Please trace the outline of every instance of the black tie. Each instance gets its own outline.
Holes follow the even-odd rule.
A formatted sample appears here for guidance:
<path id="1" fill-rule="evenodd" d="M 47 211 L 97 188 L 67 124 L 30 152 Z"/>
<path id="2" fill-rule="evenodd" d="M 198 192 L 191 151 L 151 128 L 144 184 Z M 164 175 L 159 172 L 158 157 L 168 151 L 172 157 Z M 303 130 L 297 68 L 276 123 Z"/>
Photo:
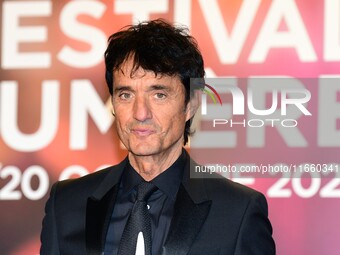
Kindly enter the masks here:
<path id="1" fill-rule="evenodd" d="M 137 186 L 137 198 L 123 232 L 118 251 L 118 255 L 134 255 L 136 251 L 137 238 L 139 233 L 142 232 L 144 240 L 145 248 L 145 255 L 152 255 L 151 242 L 151 221 L 149 213 L 147 209 L 147 200 L 152 193 L 158 188 L 151 183 L 144 181 Z"/>

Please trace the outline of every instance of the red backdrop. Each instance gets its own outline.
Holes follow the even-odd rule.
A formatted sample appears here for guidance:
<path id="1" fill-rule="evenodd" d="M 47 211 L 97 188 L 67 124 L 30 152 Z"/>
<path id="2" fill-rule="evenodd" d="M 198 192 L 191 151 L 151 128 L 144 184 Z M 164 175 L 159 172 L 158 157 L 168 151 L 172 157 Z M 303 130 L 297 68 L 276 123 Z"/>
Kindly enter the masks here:
<path id="1" fill-rule="evenodd" d="M 0 122 L 0 238 L 1 254 L 36 254 L 39 250 L 39 238 L 44 205 L 47 199 L 50 186 L 59 179 L 75 177 L 92 172 L 105 165 L 118 163 L 126 155 L 112 126 L 109 97 L 104 79 L 103 54 L 108 36 L 122 27 L 133 22 L 161 17 L 174 22 L 187 25 L 198 42 L 204 57 L 207 77 L 235 76 L 245 78 L 254 76 L 258 77 L 287 76 L 297 78 L 312 78 L 314 82 L 306 88 L 313 94 L 308 108 L 312 114 L 308 122 L 302 122 L 298 130 L 300 139 L 291 141 L 275 129 L 266 128 L 258 145 L 253 147 L 247 128 L 231 130 L 237 138 L 234 145 L 227 149 L 228 157 L 234 162 L 247 164 L 254 163 L 290 163 L 339 164 L 340 130 L 340 85 L 328 86 L 319 81 L 319 77 L 339 76 L 340 60 L 340 0 L 173 0 L 51 1 L 0 1 L 1 23 Z M 269 204 L 269 216 L 273 225 L 278 254 L 337 254 L 340 249 L 338 239 L 340 231 L 338 216 L 340 212 L 340 174 L 334 172 L 328 176 L 317 175 L 317 181 L 307 178 L 296 178 L 292 175 L 277 175 L 270 178 L 240 179 L 265 194 Z"/>

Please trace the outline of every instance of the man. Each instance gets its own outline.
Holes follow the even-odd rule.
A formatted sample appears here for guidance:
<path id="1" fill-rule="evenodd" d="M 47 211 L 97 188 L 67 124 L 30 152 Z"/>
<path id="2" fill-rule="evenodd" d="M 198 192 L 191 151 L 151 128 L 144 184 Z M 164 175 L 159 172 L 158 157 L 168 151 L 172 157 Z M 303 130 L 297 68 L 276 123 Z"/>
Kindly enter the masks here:
<path id="1" fill-rule="evenodd" d="M 119 164 L 75 180 L 70 180 L 57 183 L 52 187 L 50 198 L 46 205 L 46 215 L 43 222 L 41 254 L 133 254 L 141 248 L 143 253 L 156 255 L 161 254 L 243 254 L 275 255 L 275 246 L 272 236 L 272 229 L 267 216 L 267 204 L 263 195 L 251 189 L 223 178 L 207 179 L 190 179 L 190 166 L 196 165 L 183 148 L 190 133 L 190 121 L 199 105 L 197 90 L 190 90 L 190 78 L 203 78 L 204 74 L 203 60 L 195 41 L 184 29 L 174 27 L 163 20 L 156 20 L 129 27 L 112 35 L 105 53 L 106 79 L 112 98 L 116 128 L 122 142 L 128 150 L 128 157 Z"/>

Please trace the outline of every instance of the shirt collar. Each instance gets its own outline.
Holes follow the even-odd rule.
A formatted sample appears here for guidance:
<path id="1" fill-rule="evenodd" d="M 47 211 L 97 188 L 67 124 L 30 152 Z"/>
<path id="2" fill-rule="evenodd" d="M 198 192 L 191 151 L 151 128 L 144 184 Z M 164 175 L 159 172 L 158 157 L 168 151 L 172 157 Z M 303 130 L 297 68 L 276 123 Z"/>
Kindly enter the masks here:
<path id="1" fill-rule="evenodd" d="M 183 172 L 186 161 L 187 156 L 183 148 L 182 153 L 179 157 L 169 168 L 164 171 L 159 175 L 152 180 L 151 181 L 155 186 L 169 197 L 174 201 L 175 201 L 178 190 L 183 177 Z M 124 173 L 122 177 L 122 184 L 123 192 L 125 193 L 131 192 L 131 190 L 135 188 L 139 183 L 143 181 L 143 179 L 133 167 L 128 162 L 125 168 Z"/>

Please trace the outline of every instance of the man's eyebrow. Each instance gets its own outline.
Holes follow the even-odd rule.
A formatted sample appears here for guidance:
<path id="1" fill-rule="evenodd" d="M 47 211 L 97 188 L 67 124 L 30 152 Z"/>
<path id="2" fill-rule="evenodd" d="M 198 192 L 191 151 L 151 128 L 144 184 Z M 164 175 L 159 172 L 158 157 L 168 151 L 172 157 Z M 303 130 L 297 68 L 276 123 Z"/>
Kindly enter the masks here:
<path id="1" fill-rule="evenodd" d="M 114 92 L 127 91 L 133 91 L 133 90 L 130 86 L 122 85 L 115 85 L 114 88 Z"/>
<path id="2" fill-rule="evenodd" d="M 150 86 L 151 87 L 147 90 L 164 90 L 169 91 L 172 89 L 168 86 L 167 86 L 159 84 L 157 84 Z"/>
<path id="3" fill-rule="evenodd" d="M 159 90 L 163 90 L 168 91 L 172 90 L 171 87 L 164 85 L 158 84 L 154 84 L 156 85 L 152 85 L 147 88 L 148 91 Z M 131 86 L 125 85 L 115 85 L 114 88 L 114 92 L 116 93 L 122 91 L 134 91 L 134 90 Z"/>

